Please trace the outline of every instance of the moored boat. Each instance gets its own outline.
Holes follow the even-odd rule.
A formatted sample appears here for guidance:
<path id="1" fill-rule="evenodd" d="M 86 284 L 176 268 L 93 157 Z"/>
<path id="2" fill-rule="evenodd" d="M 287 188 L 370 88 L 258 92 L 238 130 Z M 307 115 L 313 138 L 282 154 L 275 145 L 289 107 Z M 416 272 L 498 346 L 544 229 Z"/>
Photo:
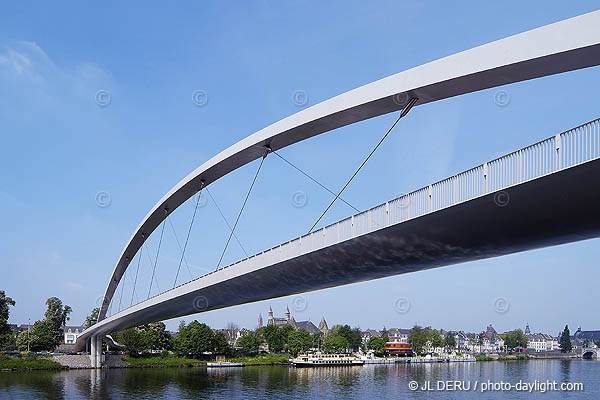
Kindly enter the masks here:
<path id="1" fill-rule="evenodd" d="M 364 361 L 350 354 L 334 354 L 312 353 L 300 354 L 295 358 L 290 361 L 290 365 L 297 367 L 307 367 L 330 366 L 360 366 L 364 365 Z"/>

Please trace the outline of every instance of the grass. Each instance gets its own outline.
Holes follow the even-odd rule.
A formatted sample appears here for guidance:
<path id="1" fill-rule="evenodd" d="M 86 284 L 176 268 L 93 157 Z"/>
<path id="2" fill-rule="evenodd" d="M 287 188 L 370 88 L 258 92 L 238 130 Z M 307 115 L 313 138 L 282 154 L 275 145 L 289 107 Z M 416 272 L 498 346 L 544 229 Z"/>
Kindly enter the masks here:
<path id="1" fill-rule="evenodd" d="M 185 357 L 182 357 L 171 354 L 168 355 L 153 355 L 133 357 L 129 356 L 123 356 L 122 359 L 132 366 L 135 367 L 195 367 L 205 365 L 207 361 Z"/>
<path id="2" fill-rule="evenodd" d="M 506 361 L 527 360 L 531 358 L 528 355 L 523 353 L 518 353 L 520 354 L 504 355 L 500 356 L 496 359 L 495 359 L 484 354 L 476 354 L 475 357 L 476 361 Z"/>
<path id="3" fill-rule="evenodd" d="M 263 354 L 247 356 L 241 356 L 229 358 L 228 357 L 227 361 L 236 362 L 242 362 L 248 365 L 274 365 L 289 364 L 289 354 L 285 353 L 275 353 L 271 354 Z"/>
<path id="4" fill-rule="evenodd" d="M 62 365 L 51 360 L 48 356 L 32 355 L 0 355 L 0 370 L 10 369 L 11 370 L 56 369 L 65 369 Z"/>
<path id="5" fill-rule="evenodd" d="M 179 356 L 172 354 L 167 355 L 147 355 L 135 357 L 123 356 L 122 358 L 133 367 L 192 367 L 205 366 L 208 360 L 202 360 Z M 242 362 L 248 365 L 279 365 L 283 364 L 287 365 L 289 361 L 289 355 L 284 353 L 277 354 L 265 354 L 245 356 L 230 357 L 225 361 L 236 362 Z"/>

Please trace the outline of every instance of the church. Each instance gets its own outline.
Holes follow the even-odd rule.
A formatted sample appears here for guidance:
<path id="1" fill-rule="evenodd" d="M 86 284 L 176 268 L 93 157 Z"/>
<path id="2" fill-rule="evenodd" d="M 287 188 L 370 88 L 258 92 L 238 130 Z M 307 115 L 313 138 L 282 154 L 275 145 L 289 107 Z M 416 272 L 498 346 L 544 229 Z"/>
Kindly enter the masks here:
<path id="1" fill-rule="evenodd" d="M 274 317 L 273 312 L 270 306 L 267 317 L 267 325 L 273 325 L 280 326 L 289 325 L 298 330 L 303 329 L 311 333 L 319 333 L 325 336 L 329 331 L 328 326 L 323 315 L 318 327 L 316 326 L 309 320 L 305 321 L 296 321 L 293 316 L 290 315 L 289 307 L 286 307 L 285 317 Z M 259 314 L 258 320 L 257 329 L 263 327 L 263 321 L 262 314 Z"/>

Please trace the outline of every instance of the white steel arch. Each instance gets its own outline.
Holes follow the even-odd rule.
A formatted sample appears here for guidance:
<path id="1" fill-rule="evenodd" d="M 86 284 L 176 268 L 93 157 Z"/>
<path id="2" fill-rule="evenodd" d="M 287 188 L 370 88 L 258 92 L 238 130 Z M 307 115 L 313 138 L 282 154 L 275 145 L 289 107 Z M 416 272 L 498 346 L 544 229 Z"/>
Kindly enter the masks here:
<path id="1" fill-rule="evenodd" d="M 600 58 L 600 10 L 535 29 L 477 47 L 401 72 L 347 92 L 308 108 L 279 121 L 251 135 L 218 154 L 189 174 L 167 193 L 144 218 L 131 237 L 119 258 L 105 292 L 98 320 L 104 319 L 115 291 L 129 264 L 143 243 L 169 214 L 197 192 L 202 185 L 206 186 L 236 169 L 264 155 L 265 146 L 277 150 L 322 133 L 357 122 L 402 109 L 409 98 L 418 98 L 418 105 L 498 86 L 598 65 Z"/>

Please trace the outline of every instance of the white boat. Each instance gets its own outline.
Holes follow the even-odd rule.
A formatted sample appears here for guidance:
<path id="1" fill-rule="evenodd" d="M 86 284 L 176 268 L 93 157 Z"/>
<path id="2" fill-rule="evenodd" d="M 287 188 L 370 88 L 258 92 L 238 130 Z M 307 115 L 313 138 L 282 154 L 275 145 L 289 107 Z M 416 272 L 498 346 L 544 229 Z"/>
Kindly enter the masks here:
<path id="1" fill-rule="evenodd" d="M 206 366 L 210 368 L 223 367 L 245 367 L 245 363 L 227 362 L 208 362 Z"/>
<path id="2" fill-rule="evenodd" d="M 350 354 L 333 354 L 311 353 L 309 354 L 300 354 L 295 358 L 290 361 L 291 365 L 297 367 L 307 367 L 330 366 L 362 366 L 366 362 Z"/>

